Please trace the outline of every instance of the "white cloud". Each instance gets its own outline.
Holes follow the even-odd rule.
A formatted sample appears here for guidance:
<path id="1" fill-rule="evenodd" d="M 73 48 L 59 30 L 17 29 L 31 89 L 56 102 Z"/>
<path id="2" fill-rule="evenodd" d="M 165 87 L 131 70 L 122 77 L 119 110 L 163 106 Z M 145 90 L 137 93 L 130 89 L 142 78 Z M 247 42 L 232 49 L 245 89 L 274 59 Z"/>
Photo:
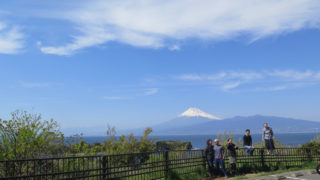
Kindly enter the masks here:
<path id="1" fill-rule="evenodd" d="M 238 88 L 242 87 L 253 90 L 258 91 L 277 91 L 296 88 L 300 88 L 317 84 L 320 84 L 320 71 L 314 71 L 308 70 L 304 71 L 290 70 L 275 70 L 271 71 L 263 71 L 259 72 L 249 71 L 226 71 L 213 74 L 205 74 L 201 75 L 191 74 L 186 74 L 180 75 L 175 77 L 175 79 L 181 80 L 189 82 L 200 82 L 210 84 L 217 87 L 223 91 L 229 91 Z M 243 86 L 248 85 L 247 88 Z"/>
<path id="2" fill-rule="evenodd" d="M 287 86 L 283 85 L 281 86 L 277 86 L 269 88 L 269 91 L 277 91 L 284 90 L 290 88 Z"/>
<path id="3" fill-rule="evenodd" d="M 205 77 L 205 79 L 212 80 L 221 80 L 226 78 L 227 77 L 227 73 L 225 72 L 220 72 L 220 73 L 213 75 L 212 75 Z"/>
<path id="4" fill-rule="evenodd" d="M 80 49 L 112 41 L 128 44 L 133 46 L 154 48 L 167 47 L 172 50 L 177 50 L 181 47 L 175 46 L 176 42 L 181 42 L 184 40 L 193 38 L 217 41 L 226 40 L 240 36 L 245 35 L 249 37 L 249 41 L 257 40 L 263 37 L 296 31 L 305 28 L 320 28 L 320 2 L 317 0 L 271 0 L 267 1 L 245 0 L 202 0 L 198 1 L 192 0 L 136 0 L 138 1 L 124 0 L 121 1 L 115 0 L 106 1 L 102 0 L 92 0 L 79 6 L 82 7 L 70 10 L 63 15 L 64 18 L 74 23 L 83 35 L 75 37 L 73 41 L 65 45 L 59 46 L 45 46 L 40 49 L 45 53 L 64 55 L 72 54 Z M 58 18 L 62 17 L 60 12 Z M 96 29 L 99 29 L 98 34 Z"/>
<path id="5" fill-rule="evenodd" d="M 37 41 L 36 44 L 36 45 L 40 47 L 42 44 L 42 42 L 41 41 Z"/>
<path id="6" fill-rule="evenodd" d="M 158 93 L 159 89 L 157 88 L 149 88 L 151 89 L 146 89 L 144 93 L 144 95 L 149 96 L 149 95 L 153 95 L 157 93 Z"/>
<path id="7" fill-rule="evenodd" d="M 20 82 L 20 84 L 22 87 L 29 88 L 37 88 L 48 87 L 52 85 L 51 83 L 43 82 Z"/>
<path id="8" fill-rule="evenodd" d="M 176 79 L 185 80 L 203 80 L 203 77 L 198 75 L 190 74 L 183 74 L 185 75 L 176 76 Z"/>
<path id="9" fill-rule="evenodd" d="M 25 88 L 44 88 L 58 86 L 64 85 L 62 83 L 46 82 L 32 82 L 22 81 L 17 82 L 21 85 L 20 86 L 24 87 Z"/>
<path id="10" fill-rule="evenodd" d="M 0 54 L 16 54 L 20 52 L 23 47 L 23 41 L 24 35 L 22 34 L 17 26 L 9 26 L 8 24 L 1 22 L 0 23 Z"/>
<path id="11" fill-rule="evenodd" d="M 260 79 L 264 77 L 264 75 L 260 73 L 256 72 L 232 72 L 228 73 L 229 75 L 229 77 L 227 76 L 229 79 L 236 79 L 249 80 Z"/>
<path id="12" fill-rule="evenodd" d="M 176 45 L 173 45 L 169 47 L 169 50 L 174 51 L 179 51 L 180 50 L 180 46 Z"/>
<path id="13" fill-rule="evenodd" d="M 103 99 L 108 100 L 126 100 L 131 98 L 120 96 L 104 96 Z"/>
<path id="14" fill-rule="evenodd" d="M 226 72 L 221 72 L 214 74 L 206 75 L 190 74 L 186 74 L 178 76 L 176 76 L 177 79 L 184 80 L 190 80 L 213 81 L 232 80 L 239 80 L 243 81 L 259 79 L 263 78 L 264 75 L 260 73 L 256 72 L 252 72 L 246 71 L 242 72 L 236 71 L 224 71 Z"/>
<path id="15" fill-rule="evenodd" d="M 278 86 L 264 87 L 259 87 L 254 90 L 258 91 L 279 91 L 289 89 L 289 86 L 285 85 L 280 85 Z"/>
<path id="16" fill-rule="evenodd" d="M 104 96 L 103 99 L 108 100 L 123 100 L 134 99 L 138 97 L 145 96 L 150 96 L 158 93 L 159 92 L 159 88 L 149 88 L 147 89 L 131 90 L 124 95 L 114 96 Z M 134 93 L 131 92 L 133 91 Z"/>
<path id="17" fill-rule="evenodd" d="M 89 47 L 101 44 L 103 44 L 103 43 L 114 39 L 114 35 L 107 32 L 104 29 L 100 28 L 90 28 L 86 29 L 91 33 L 81 36 L 75 36 L 73 42 L 64 46 L 56 47 L 50 46 L 42 47 L 40 48 L 42 52 L 47 54 L 66 55 L 71 55 L 75 52 L 80 49 Z M 83 32 L 86 33 L 88 32 Z"/>
<path id="18" fill-rule="evenodd" d="M 258 87 L 254 90 L 259 91 L 279 91 L 291 89 L 302 88 L 309 86 L 312 86 L 317 84 L 320 83 L 320 82 L 293 82 L 291 83 L 285 82 L 284 81 L 282 85 L 271 85 L 264 87 Z"/>
<path id="19" fill-rule="evenodd" d="M 222 85 L 221 88 L 223 91 L 226 91 L 236 88 L 242 84 L 239 82 L 230 82 L 232 83 L 227 83 Z"/>
<path id="20" fill-rule="evenodd" d="M 317 79 L 317 73 L 309 70 L 303 71 L 286 70 L 284 71 L 276 70 L 274 71 L 268 72 L 268 75 L 289 80 L 310 80 Z"/>

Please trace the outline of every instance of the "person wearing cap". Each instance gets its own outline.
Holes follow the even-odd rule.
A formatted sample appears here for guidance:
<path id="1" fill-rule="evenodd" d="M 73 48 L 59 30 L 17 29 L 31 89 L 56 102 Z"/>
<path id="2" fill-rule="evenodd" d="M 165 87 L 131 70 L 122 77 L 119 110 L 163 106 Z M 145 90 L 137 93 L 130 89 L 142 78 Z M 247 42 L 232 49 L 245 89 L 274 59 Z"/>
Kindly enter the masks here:
<path id="1" fill-rule="evenodd" d="M 250 134 L 250 130 L 248 129 L 246 129 L 246 132 L 244 136 L 243 137 L 243 146 L 246 150 L 246 154 L 249 155 L 251 155 L 252 156 L 255 149 L 252 145 L 252 138 Z"/>
<path id="2" fill-rule="evenodd" d="M 215 143 L 214 148 L 214 160 L 216 168 L 217 173 L 221 172 L 220 171 L 220 164 L 221 166 L 221 167 L 225 177 L 228 178 L 227 173 L 225 169 L 224 158 L 225 160 L 225 151 L 224 147 L 219 144 L 219 140 L 217 139 L 215 139 L 214 142 Z"/>

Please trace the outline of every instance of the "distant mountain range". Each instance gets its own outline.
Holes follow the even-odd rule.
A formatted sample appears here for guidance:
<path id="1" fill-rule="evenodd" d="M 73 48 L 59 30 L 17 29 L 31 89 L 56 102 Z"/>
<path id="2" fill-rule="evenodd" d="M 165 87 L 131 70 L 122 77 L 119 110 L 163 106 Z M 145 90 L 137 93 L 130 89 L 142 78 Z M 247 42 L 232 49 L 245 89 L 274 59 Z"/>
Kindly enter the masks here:
<path id="1" fill-rule="evenodd" d="M 228 132 L 231 132 L 235 134 L 243 134 L 246 129 L 250 129 L 251 133 L 258 134 L 262 133 L 263 125 L 264 123 L 268 123 L 270 127 L 272 127 L 275 133 L 299 133 L 320 132 L 320 122 L 311 121 L 289 118 L 270 116 L 255 115 L 253 116 L 237 116 L 232 118 L 222 119 L 204 112 L 199 109 L 195 108 L 189 108 L 186 112 L 182 113 L 179 117 L 163 123 L 153 126 L 152 127 L 153 131 L 152 135 L 190 135 L 213 134 Z M 144 129 L 135 129 L 133 130 L 128 130 L 136 134 L 140 134 Z"/>
<path id="2" fill-rule="evenodd" d="M 199 109 L 195 108 L 190 108 L 181 114 L 176 118 L 160 124 L 152 126 L 153 131 L 152 135 L 197 135 L 214 134 L 227 132 L 231 132 L 235 134 L 243 134 L 246 129 L 250 129 L 252 134 L 260 134 L 262 131 L 264 123 L 268 123 L 275 133 L 303 133 L 320 132 L 320 122 L 310 121 L 298 119 L 269 116 L 258 115 L 250 116 L 235 116 L 237 117 L 223 119 L 206 113 Z M 102 127 L 93 128 L 84 128 L 78 129 L 68 130 L 69 134 L 73 131 L 77 133 L 83 132 L 85 136 L 102 136 L 106 135 L 106 128 Z M 137 129 L 132 129 L 119 131 L 118 135 L 130 133 L 134 133 L 136 135 L 141 135 L 143 131 L 146 127 L 142 127 Z"/>

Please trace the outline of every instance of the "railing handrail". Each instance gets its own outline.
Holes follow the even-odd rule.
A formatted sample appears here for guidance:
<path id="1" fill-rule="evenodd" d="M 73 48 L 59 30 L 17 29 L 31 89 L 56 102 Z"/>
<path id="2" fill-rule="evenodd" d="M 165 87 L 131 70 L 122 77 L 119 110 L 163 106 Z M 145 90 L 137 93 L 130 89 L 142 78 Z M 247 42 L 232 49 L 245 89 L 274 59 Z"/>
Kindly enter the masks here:
<path id="1" fill-rule="evenodd" d="M 167 150 L 131 153 L 113 154 L 101 154 L 86 156 L 76 155 L 65 157 L 49 157 L 29 159 L 5 160 L 0 160 L 0 179 L 11 179 L 29 177 L 42 177 L 55 179 L 93 177 L 99 177 L 103 179 L 114 178 L 122 178 L 131 176 L 141 177 L 144 179 L 150 175 L 151 179 L 168 178 L 170 171 L 176 171 L 180 174 L 196 172 L 200 172 L 196 168 L 206 169 L 207 164 L 207 159 L 204 155 L 204 149 L 193 149 L 191 150 Z M 265 148 L 256 148 L 254 154 L 247 155 L 244 148 L 240 147 L 238 150 L 238 161 L 239 167 L 244 171 L 249 172 L 247 168 L 250 167 L 254 169 L 259 168 L 263 171 L 274 165 L 282 165 L 286 167 L 300 166 L 307 161 L 311 161 L 320 160 L 320 154 L 317 148 L 299 148 L 295 147 L 277 148 L 274 155 L 267 154 Z M 228 162 L 226 166 L 228 169 Z"/>
<path id="2" fill-rule="evenodd" d="M 159 154 L 167 152 L 200 152 L 205 150 L 203 149 L 193 149 L 189 150 L 163 150 L 157 151 L 139 152 L 126 153 L 112 154 L 104 154 L 90 155 L 80 156 L 82 155 L 68 156 L 62 156 L 50 157 L 36 158 L 18 159 L 0 160 L 0 162 L 10 162 L 29 161 L 36 161 L 47 160 L 64 159 L 83 158 L 91 158 L 109 156 L 107 157 L 116 156 L 137 155 L 142 154 L 150 154 L 159 153 Z M 314 149 L 316 148 L 300 147 L 287 147 L 283 148 L 275 148 L 278 149 L 282 150 L 286 149 L 290 150 L 295 149 L 304 150 L 309 149 L 309 150 Z M 258 147 L 260 148 L 254 148 L 257 150 L 263 150 L 266 148 L 262 148 Z M 238 150 L 244 150 L 247 148 L 239 147 Z"/>

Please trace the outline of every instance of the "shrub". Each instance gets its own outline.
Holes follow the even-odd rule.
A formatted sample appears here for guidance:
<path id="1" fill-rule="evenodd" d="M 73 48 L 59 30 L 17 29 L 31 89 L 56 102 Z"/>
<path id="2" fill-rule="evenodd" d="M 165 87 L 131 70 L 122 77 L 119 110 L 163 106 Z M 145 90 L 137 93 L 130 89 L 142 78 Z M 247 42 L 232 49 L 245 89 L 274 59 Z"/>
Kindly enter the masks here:
<path id="1" fill-rule="evenodd" d="M 62 149 L 64 137 L 59 128 L 57 122 L 52 119 L 48 120 L 42 120 L 41 115 L 37 114 L 31 114 L 24 111 L 18 110 L 11 113 L 11 120 L 4 120 L 0 119 L 0 159 L 16 159 L 37 158 L 45 156 L 49 154 L 57 154 Z"/>

